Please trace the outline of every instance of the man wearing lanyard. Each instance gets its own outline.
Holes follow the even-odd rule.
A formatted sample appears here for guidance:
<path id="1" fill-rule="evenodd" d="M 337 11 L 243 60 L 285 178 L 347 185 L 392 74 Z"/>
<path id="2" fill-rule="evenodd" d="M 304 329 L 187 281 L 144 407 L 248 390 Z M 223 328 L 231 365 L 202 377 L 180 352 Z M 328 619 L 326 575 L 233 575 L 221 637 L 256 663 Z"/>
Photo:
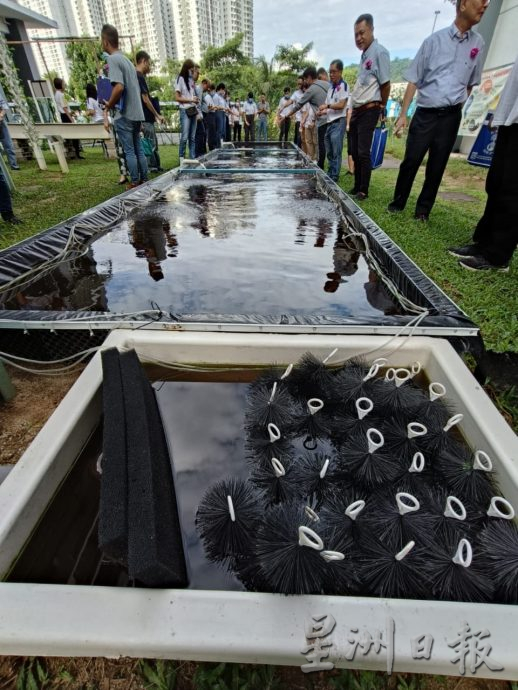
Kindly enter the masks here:
<path id="1" fill-rule="evenodd" d="M 507 80 L 494 115 L 492 126 L 499 126 L 492 162 L 486 180 L 487 201 L 484 213 L 475 230 L 471 244 L 460 247 L 449 248 L 449 253 L 460 258 L 459 264 L 464 268 L 474 271 L 494 270 L 504 272 L 509 272 L 509 264 L 518 244 L 518 175 L 516 169 L 516 162 L 518 155 L 518 58 Z"/>
<path id="2" fill-rule="evenodd" d="M 455 22 L 449 27 L 434 33 L 424 41 L 406 75 L 408 83 L 403 101 L 401 114 L 396 122 L 394 130 L 397 136 L 407 125 L 406 113 L 417 90 L 417 107 L 409 129 L 404 159 L 400 167 L 393 200 L 388 207 L 389 212 L 398 212 L 404 209 L 419 167 L 428 151 L 428 158 L 424 183 L 415 208 L 415 219 L 426 222 L 432 209 L 455 140 L 462 115 L 462 106 L 469 96 L 474 85 L 480 83 L 483 61 L 484 39 L 471 28 L 479 23 L 489 4 L 489 0 L 457 0 Z"/>
<path id="3" fill-rule="evenodd" d="M 350 121 L 350 131 L 351 153 L 355 168 L 355 187 L 348 193 L 360 200 L 367 199 L 372 169 L 370 153 L 374 131 L 380 116 L 384 118 L 386 105 L 390 92 L 390 57 L 388 51 L 374 39 L 373 17 L 369 14 L 363 14 L 358 17 L 354 27 L 355 43 L 362 53 L 357 81 L 351 95 L 352 114 Z"/>
<path id="4" fill-rule="evenodd" d="M 329 71 L 332 87 L 328 90 L 325 103 L 319 109 L 320 115 L 327 114 L 327 127 L 325 137 L 326 152 L 329 164 L 328 171 L 329 176 L 333 181 L 338 182 L 341 167 L 343 143 L 346 127 L 346 111 L 349 93 L 347 85 L 342 78 L 343 64 L 341 60 L 335 60 L 331 63 Z"/>

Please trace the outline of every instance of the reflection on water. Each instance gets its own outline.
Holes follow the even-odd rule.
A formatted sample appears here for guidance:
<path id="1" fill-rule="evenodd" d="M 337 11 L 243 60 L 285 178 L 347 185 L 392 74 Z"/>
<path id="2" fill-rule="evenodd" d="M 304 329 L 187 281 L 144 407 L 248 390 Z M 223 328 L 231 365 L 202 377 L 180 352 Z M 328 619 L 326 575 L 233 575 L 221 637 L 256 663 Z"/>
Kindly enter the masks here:
<path id="1" fill-rule="evenodd" d="M 239 582 L 222 568 L 207 561 L 195 527 L 195 516 L 197 507 L 205 491 L 215 482 L 231 476 L 246 477 L 247 473 L 244 450 L 244 413 L 247 385 L 234 383 L 167 382 L 157 388 L 157 396 L 175 475 L 175 483 L 189 572 L 190 587 L 198 589 L 243 589 Z"/>
<path id="2" fill-rule="evenodd" d="M 15 291 L 0 296 L 2 308 L 15 309 L 104 311 L 123 313 L 149 309 L 153 301 L 164 311 L 176 314 L 254 314 L 277 317 L 282 314 L 308 316 L 364 317 L 402 313 L 354 245 L 345 235 L 337 208 L 317 190 L 314 178 L 308 175 L 282 176 L 261 175 L 259 168 L 257 175 L 222 177 L 218 175 L 186 175 L 172 185 L 160 199 L 131 212 L 126 220 L 93 242 L 85 256 L 61 265 L 41 278 Z M 228 160 L 249 152 L 228 152 Z M 254 152 L 252 160 L 260 161 L 269 159 Z M 284 152 L 285 159 L 294 162 L 297 158 Z"/>

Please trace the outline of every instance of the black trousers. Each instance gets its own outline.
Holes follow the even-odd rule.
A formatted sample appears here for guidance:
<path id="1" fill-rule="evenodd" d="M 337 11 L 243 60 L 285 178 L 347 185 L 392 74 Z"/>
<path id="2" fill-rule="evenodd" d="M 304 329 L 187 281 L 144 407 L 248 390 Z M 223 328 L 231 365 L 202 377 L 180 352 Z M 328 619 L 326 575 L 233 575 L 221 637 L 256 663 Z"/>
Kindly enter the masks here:
<path id="1" fill-rule="evenodd" d="M 290 118 L 287 118 L 282 121 L 280 128 L 279 142 L 288 142 L 289 136 L 290 125 L 291 123 Z"/>
<path id="2" fill-rule="evenodd" d="M 505 265 L 510 261 L 518 244 L 518 175 L 516 167 L 518 152 L 518 123 L 507 127 L 503 126 L 499 128 L 492 162 L 486 180 L 486 191 L 488 196 L 484 213 L 478 224 L 472 240 L 481 247 L 481 254 L 494 265 Z"/>
<path id="3" fill-rule="evenodd" d="M 299 147 L 301 146 L 300 125 L 300 121 L 296 120 L 295 122 L 294 143 Z"/>
<path id="4" fill-rule="evenodd" d="M 72 140 L 71 140 L 75 151 L 76 157 L 79 158 L 80 154 L 80 141 L 76 139 Z M 71 123 L 72 121 L 68 116 L 66 113 L 60 113 L 60 115 L 62 123 Z"/>
<path id="5" fill-rule="evenodd" d="M 205 127 L 204 120 L 198 120 L 197 123 L 195 137 L 195 149 L 196 157 L 199 157 L 203 155 L 207 152 L 207 137 Z"/>
<path id="6" fill-rule="evenodd" d="M 323 171 L 325 162 L 326 154 L 325 141 L 325 137 L 327 130 L 327 123 L 317 126 L 318 146 L 318 159 L 317 164 Z"/>
<path id="7" fill-rule="evenodd" d="M 372 170 L 371 159 L 371 150 L 374 131 L 380 116 L 380 107 L 373 107 L 363 110 L 357 109 L 353 109 L 351 117 L 349 130 L 351 147 L 349 153 L 353 158 L 355 170 L 355 180 L 354 189 L 358 192 L 368 194 Z"/>
<path id="8" fill-rule="evenodd" d="M 11 217 L 13 212 L 9 187 L 1 171 L 0 172 L 0 213 L 3 217 L 7 218 Z"/>
<path id="9" fill-rule="evenodd" d="M 415 213 L 428 215 L 432 210 L 448 160 L 455 142 L 462 114 L 461 107 L 454 106 L 450 108 L 424 108 L 418 107 L 412 119 L 408 134 L 405 155 L 400 167 L 395 190 L 393 204 L 400 208 L 404 208 L 410 194 L 415 177 L 427 152 L 428 156 L 423 187 L 417 201 Z"/>
<path id="10" fill-rule="evenodd" d="M 245 115 L 245 122 L 244 126 L 245 142 L 251 141 L 255 141 L 255 115 Z"/>
<path id="11" fill-rule="evenodd" d="M 216 113 L 213 111 L 204 114 L 203 119 L 207 138 L 207 142 L 209 151 L 214 150 L 217 146 L 217 132 Z"/>
<path id="12" fill-rule="evenodd" d="M 236 142 L 241 142 L 241 137 L 242 127 L 241 123 L 237 122 L 235 122 L 233 126 L 233 141 Z"/>

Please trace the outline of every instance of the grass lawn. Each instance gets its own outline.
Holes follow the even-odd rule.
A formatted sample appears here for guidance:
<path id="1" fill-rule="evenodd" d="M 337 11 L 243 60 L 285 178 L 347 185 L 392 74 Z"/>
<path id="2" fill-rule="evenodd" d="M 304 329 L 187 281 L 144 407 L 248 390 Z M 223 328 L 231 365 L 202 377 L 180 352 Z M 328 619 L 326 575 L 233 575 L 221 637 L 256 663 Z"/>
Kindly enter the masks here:
<path id="1" fill-rule="evenodd" d="M 305 676 L 296 668 L 131 660 L 30 658 L 0 657 L 0 688 L 23 690 L 35 688 L 81 690 L 108 690 L 119 688 L 126 690 L 282 690 L 287 689 L 330 690 L 340 688 L 344 690 L 399 690 L 510 689 L 515 686 L 503 681 L 480 681 L 465 679 L 411 675 L 389 677 L 371 672 L 341 671 Z M 447 246 L 467 242 L 485 204 L 484 183 L 485 171 L 468 165 L 462 160 L 451 159 L 441 191 L 461 191 L 473 197 L 473 201 L 456 202 L 439 199 L 428 224 L 420 224 L 412 219 L 415 194 L 411 197 L 408 209 L 403 214 L 389 215 L 385 209 L 392 197 L 397 170 L 374 171 L 370 197 L 362 207 L 387 233 L 481 328 L 487 347 L 499 352 L 518 352 L 518 296 L 516 288 L 518 261 L 515 256 L 510 274 L 473 274 L 458 267 L 456 260 L 445 252 Z M 17 187 L 14 197 L 15 212 L 24 220 L 24 224 L 13 228 L 0 223 L 0 248 L 4 248 L 120 193 L 117 163 L 103 159 L 101 148 L 85 149 L 86 161 L 70 161 L 70 174 L 63 176 L 53 155 L 46 153 L 50 171 L 39 171 L 34 162 L 21 164 L 21 171 L 13 174 Z M 161 146 L 162 166 L 167 169 L 178 165 L 178 147 Z M 395 140 L 389 143 L 389 152 L 398 157 L 402 156 L 402 142 Z M 513 415 L 515 400 L 507 398 L 500 408 Z M 352 186 L 352 179 L 343 172 L 339 182 L 346 191 Z M 416 185 L 418 191 L 423 175 L 420 171 Z"/>

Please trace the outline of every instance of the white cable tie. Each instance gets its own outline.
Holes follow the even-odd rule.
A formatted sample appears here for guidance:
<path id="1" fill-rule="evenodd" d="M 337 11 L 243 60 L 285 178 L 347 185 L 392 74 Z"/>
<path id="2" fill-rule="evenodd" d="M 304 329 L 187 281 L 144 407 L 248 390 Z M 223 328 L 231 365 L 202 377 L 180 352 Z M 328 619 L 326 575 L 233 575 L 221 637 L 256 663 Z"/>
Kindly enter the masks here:
<path id="1" fill-rule="evenodd" d="M 345 555 L 342 553 L 335 551 L 322 551 L 320 554 L 322 558 L 324 558 L 325 561 L 329 563 L 330 562 L 341 561 L 345 559 Z"/>
<path id="2" fill-rule="evenodd" d="M 318 412 L 323 409 L 324 405 L 324 403 L 321 399 L 315 398 L 311 399 L 307 401 L 307 406 L 308 410 L 311 415 L 315 415 Z"/>
<path id="3" fill-rule="evenodd" d="M 310 506 L 306 506 L 304 510 L 308 518 L 314 522 L 319 522 L 320 520 L 319 516 L 318 515 Z"/>
<path id="4" fill-rule="evenodd" d="M 269 435 L 270 443 L 273 443 L 280 440 L 281 438 L 281 433 L 279 429 L 275 424 L 271 423 L 269 423 L 267 427 L 267 428 Z"/>
<path id="5" fill-rule="evenodd" d="M 449 431 L 456 425 L 460 423 L 463 419 L 463 414 L 459 413 L 451 417 L 443 429 L 444 433 Z"/>
<path id="6" fill-rule="evenodd" d="M 366 503 L 364 500 L 357 500 L 349 505 L 345 511 L 345 515 L 351 519 L 355 522 L 358 516 L 365 507 Z"/>
<path id="7" fill-rule="evenodd" d="M 490 472 L 493 470 L 493 464 L 488 454 L 481 450 L 476 450 L 474 458 L 473 469 L 481 471 Z"/>
<path id="8" fill-rule="evenodd" d="M 362 397 L 355 400 L 355 405 L 358 417 L 359 420 L 363 420 L 373 409 L 374 405 L 371 399 L 366 397 Z"/>
<path id="9" fill-rule="evenodd" d="M 433 402 L 442 397 L 446 396 L 446 389 L 444 385 L 438 382 L 431 382 L 428 389 L 429 393 L 429 398 L 431 402 Z"/>
<path id="10" fill-rule="evenodd" d="M 299 546 L 306 546 L 313 549 L 317 551 L 321 551 L 324 549 L 324 545 L 322 539 L 312 530 L 308 527 L 304 526 L 300 526 L 298 529 L 299 537 Z"/>
<path id="11" fill-rule="evenodd" d="M 280 461 L 280 460 L 274 457 L 272 457 L 270 462 L 274 470 L 274 472 L 277 478 L 279 478 L 286 475 L 286 471 L 283 465 Z"/>
<path id="12" fill-rule="evenodd" d="M 456 519 L 460 521 L 465 521 L 467 516 L 466 509 L 464 505 L 459 499 L 454 496 L 448 496 L 446 500 L 446 506 L 443 514 L 446 517 Z"/>
<path id="13" fill-rule="evenodd" d="M 402 561 L 412 550 L 415 546 L 415 541 L 410 541 L 400 552 L 395 555 L 395 560 L 400 561 Z"/>
<path id="14" fill-rule="evenodd" d="M 385 442 L 384 438 L 381 432 L 374 428 L 369 428 L 366 435 L 368 443 L 368 453 L 372 454 L 383 446 Z"/>
<path id="15" fill-rule="evenodd" d="M 320 477 L 320 479 L 324 479 L 326 475 L 328 468 L 329 468 L 330 460 L 329 458 L 326 458 L 325 462 L 321 470 L 319 475 Z"/>
<path id="16" fill-rule="evenodd" d="M 420 473 L 424 471 L 425 465 L 425 458 L 422 452 L 416 452 L 413 457 L 411 465 L 409 469 L 409 473 Z"/>
<path id="17" fill-rule="evenodd" d="M 407 425 L 407 438 L 410 439 L 420 437 L 425 435 L 429 432 L 426 426 L 418 422 L 412 422 Z"/>
<path id="18" fill-rule="evenodd" d="M 274 382 L 272 387 L 272 391 L 269 399 L 269 403 L 270 405 L 273 401 L 276 394 L 277 388 L 277 382 Z"/>
<path id="19" fill-rule="evenodd" d="M 472 548 L 470 542 L 464 538 L 460 540 L 456 553 L 452 559 L 452 562 L 456 564 L 466 568 L 470 567 L 472 560 L 473 553 L 472 552 Z"/>
<path id="20" fill-rule="evenodd" d="M 338 348 L 335 348 L 323 361 L 324 366 L 338 351 Z"/>
<path id="21" fill-rule="evenodd" d="M 230 517 L 232 522 L 235 522 L 236 520 L 234 507 L 232 499 L 230 495 L 227 495 L 227 500 Z"/>
<path id="22" fill-rule="evenodd" d="M 403 516 L 410 513 L 418 511 L 420 508 L 420 503 L 417 498 L 410 494 L 406 492 L 400 492 L 396 494 L 396 501 L 400 515 Z"/>
<path id="23" fill-rule="evenodd" d="M 487 516 L 492 517 L 499 518 L 507 520 L 513 520 L 515 516 L 515 511 L 511 503 L 502 497 L 496 496 L 491 499 L 489 510 L 488 508 L 487 512 Z M 503 510 L 499 508 L 499 503 L 505 509 Z"/>
<path id="24" fill-rule="evenodd" d="M 292 362 L 291 364 L 289 364 L 285 371 L 280 378 L 282 380 L 283 380 L 288 377 L 291 373 L 293 369 L 294 366 Z"/>

